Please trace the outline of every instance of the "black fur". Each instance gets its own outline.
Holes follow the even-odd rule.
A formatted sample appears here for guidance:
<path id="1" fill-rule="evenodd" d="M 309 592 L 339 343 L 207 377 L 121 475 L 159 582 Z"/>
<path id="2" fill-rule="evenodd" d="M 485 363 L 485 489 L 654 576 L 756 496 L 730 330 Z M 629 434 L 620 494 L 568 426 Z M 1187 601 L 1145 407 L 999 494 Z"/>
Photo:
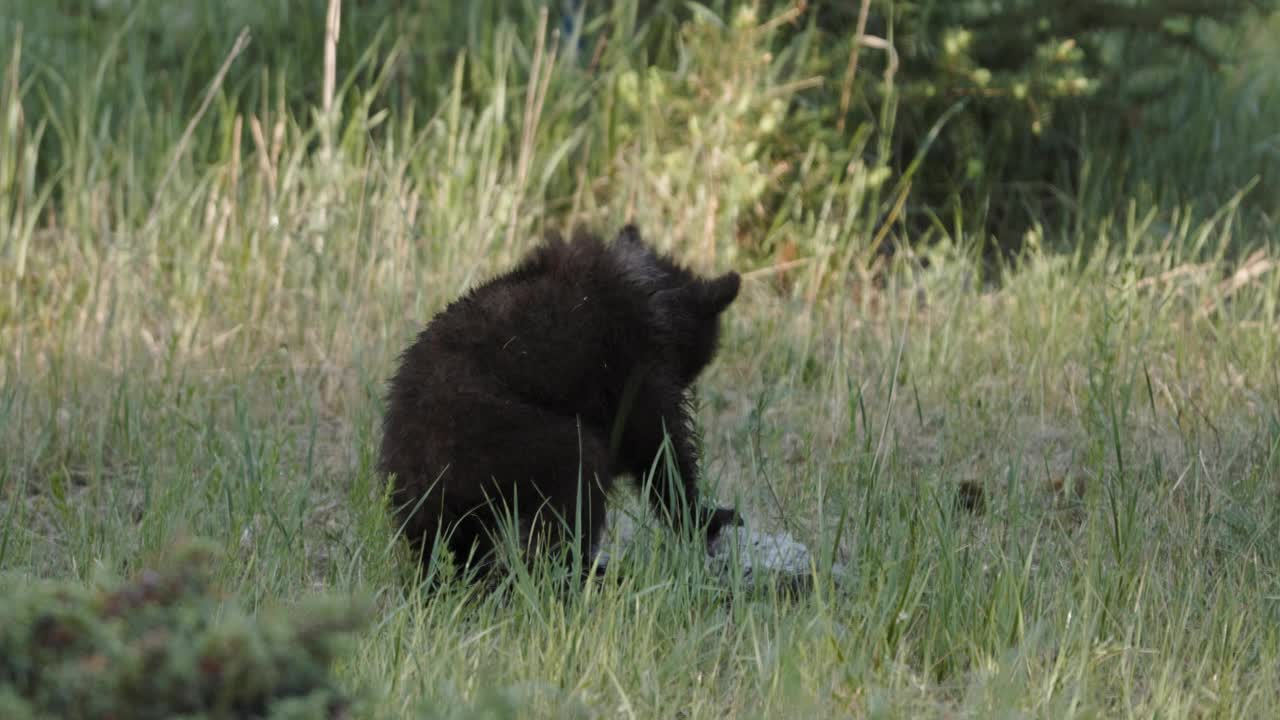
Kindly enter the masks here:
<path id="1" fill-rule="evenodd" d="M 678 528 L 691 512 L 713 538 L 723 526 L 740 522 L 734 511 L 703 509 L 699 502 L 695 433 L 688 403 L 688 388 L 716 353 L 720 315 L 737 296 L 741 279 L 733 271 L 714 279 L 701 278 L 648 248 L 630 225 L 608 246 L 595 236 L 577 234 L 570 242 L 551 237 L 513 270 L 469 292 L 435 317 L 405 352 L 390 384 L 378 467 L 395 478 L 393 500 L 407 539 L 427 564 L 437 537 L 446 538 L 457 562 L 472 560 L 483 566 L 491 559 L 498 512 L 514 512 L 523 545 L 563 551 L 569 538 L 564 529 L 579 528 L 586 563 L 605 521 L 605 496 L 617 475 L 640 479 L 652 466 L 668 436 L 674 463 L 659 462 L 651 499 L 656 511 Z"/>

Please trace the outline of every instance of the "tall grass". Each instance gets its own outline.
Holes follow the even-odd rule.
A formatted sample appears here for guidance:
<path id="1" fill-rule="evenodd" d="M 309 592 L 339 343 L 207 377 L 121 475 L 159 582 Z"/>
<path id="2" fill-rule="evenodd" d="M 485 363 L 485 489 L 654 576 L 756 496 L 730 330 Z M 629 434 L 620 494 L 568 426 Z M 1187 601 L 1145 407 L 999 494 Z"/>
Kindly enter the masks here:
<path id="1" fill-rule="evenodd" d="M 339 673 L 371 698 L 363 713 L 379 717 L 747 716 L 1264 716 L 1280 699 L 1276 525 L 1280 468 L 1280 276 L 1274 227 L 1242 222 L 1230 194 L 1213 210 L 1134 199 L 1121 213 L 1102 214 L 1087 176 L 1074 226 L 1037 229 L 1022 256 L 992 271 L 973 239 L 952 233 L 925 249 L 879 254 L 910 178 L 887 176 L 873 117 L 834 155 L 815 142 L 799 155 L 768 158 L 772 100 L 800 93 L 809 81 L 754 17 L 696 30 L 701 45 L 665 72 L 646 69 L 646 34 L 675 31 L 621 3 L 595 66 L 524 4 L 505 15 L 492 2 L 395 17 L 363 48 L 351 42 L 369 16 L 349 2 L 338 46 L 334 115 L 295 110 L 298 96 L 321 106 L 320 52 L 325 16 L 267 2 L 221 83 L 213 72 L 232 52 L 245 6 L 156 39 L 155 5 L 141 3 L 101 28 L 53 3 L 20 2 L 6 16 L 0 108 L 0 569 L 42 578 L 124 573 L 183 533 L 207 537 L 227 549 L 222 579 L 248 606 L 291 601 L 321 589 L 375 597 L 380 619 Z M 395 355 L 436 309 L 530 247 L 543 229 L 580 221 L 610 230 L 628 217 L 697 265 L 749 271 L 718 361 L 698 388 L 708 480 L 762 529 L 786 529 L 850 573 L 839 582 L 823 571 L 813 593 L 796 598 L 715 574 L 640 513 L 641 531 L 607 581 L 564 596 L 538 567 L 490 597 L 453 582 L 430 594 L 409 582 L 412 564 L 393 540 L 382 483 L 372 471 L 383 384 Z M 785 265 L 751 267 L 738 228 L 797 255 Z M 988 509 L 977 517 L 955 507 L 959 482 L 981 486 Z M 783 198 L 778 214 L 758 220 L 759 181 Z M 300 46 L 271 46 L 270 22 L 290 22 Z M 159 74 L 149 56 L 166 46 L 186 63 Z"/>

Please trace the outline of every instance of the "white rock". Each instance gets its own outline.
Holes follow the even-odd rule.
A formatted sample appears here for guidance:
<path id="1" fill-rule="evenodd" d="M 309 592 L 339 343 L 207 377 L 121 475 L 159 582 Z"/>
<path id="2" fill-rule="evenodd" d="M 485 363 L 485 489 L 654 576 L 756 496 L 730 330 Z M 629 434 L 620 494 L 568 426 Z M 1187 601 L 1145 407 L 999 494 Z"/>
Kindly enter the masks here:
<path id="1" fill-rule="evenodd" d="M 814 569 L 813 558 L 807 547 L 793 538 L 789 533 L 770 534 L 739 526 L 723 530 L 708 548 L 708 555 L 711 560 L 726 564 L 737 561 L 746 573 L 759 570 L 789 574 L 808 574 Z"/>
<path id="2" fill-rule="evenodd" d="M 798 541 L 789 533 L 767 533 L 739 526 L 724 529 L 720 534 L 707 548 L 707 560 L 710 565 L 722 572 L 728 573 L 734 564 L 741 568 L 742 576 L 749 579 L 756 573 L 766 573 L 781 579 L 789 579 L 793 581 L 807 581 L 817 565 L 812 554 L 806 546 Z M 610 549 L 602 548 L 597 553 L 598 571 L 604 571 L 611 559 Z M 837 563 L 830 571 L 838 580 L 846 575 L 845 568 Z M 623 533 L 615 547 L 620 548 L 630 541 L 630 533 Z"/>

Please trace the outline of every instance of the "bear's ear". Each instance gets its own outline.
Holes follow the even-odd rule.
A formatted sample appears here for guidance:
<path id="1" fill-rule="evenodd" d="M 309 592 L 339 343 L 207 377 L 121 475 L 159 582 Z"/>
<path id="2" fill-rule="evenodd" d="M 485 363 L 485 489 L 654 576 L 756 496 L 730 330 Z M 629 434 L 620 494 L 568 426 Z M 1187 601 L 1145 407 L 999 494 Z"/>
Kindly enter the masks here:
<path id="1" fill-rule="evenodd" d="M 638 227 L 634 224 L 628 224 L 622 228 L 617 237 L 618 243 L 643 247 L 643 241 Z"/>
<path id="2" fill-rule="evenodd" d="M 736 298 L 740 289 L 740 276 L 732 271 L 705 283 L 702 298 L 705 309 L 710 313 L 718 314 L 724 311 Z"/>
<path id="3" fill-rule="evenodd" d="M 627 225 L 618 236 L 613 245 L 611 252 L 623 277 L 633 285 L 647 294 L 656 291 L 662 284 L 663 272 L 656 256 L 641 240 L 638 230 L 633 225 Z"/>

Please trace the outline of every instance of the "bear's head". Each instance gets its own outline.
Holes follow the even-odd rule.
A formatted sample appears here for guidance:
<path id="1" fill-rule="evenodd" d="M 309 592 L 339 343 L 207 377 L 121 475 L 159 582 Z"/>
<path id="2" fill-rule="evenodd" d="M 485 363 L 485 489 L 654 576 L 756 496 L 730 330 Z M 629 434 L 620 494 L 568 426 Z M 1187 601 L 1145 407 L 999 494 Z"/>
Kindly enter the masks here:
<path id="1" fill-rule="evenodd" d="M 740 276 L 732 271 L 715 278 L 700 277 L 672 260 L 655 252 L 645 244 L 636 226 L 628 225 L 620 233 L 610 249 L 623 276 L 632 287 L 645 296 L 650 316 L 659 336 L 655 339 L 666 350 L 683 382 L 691 384 L 713 358 L 718 345 L 720 329 L 719 317 L 737 297 L 740 287 Z"/>

